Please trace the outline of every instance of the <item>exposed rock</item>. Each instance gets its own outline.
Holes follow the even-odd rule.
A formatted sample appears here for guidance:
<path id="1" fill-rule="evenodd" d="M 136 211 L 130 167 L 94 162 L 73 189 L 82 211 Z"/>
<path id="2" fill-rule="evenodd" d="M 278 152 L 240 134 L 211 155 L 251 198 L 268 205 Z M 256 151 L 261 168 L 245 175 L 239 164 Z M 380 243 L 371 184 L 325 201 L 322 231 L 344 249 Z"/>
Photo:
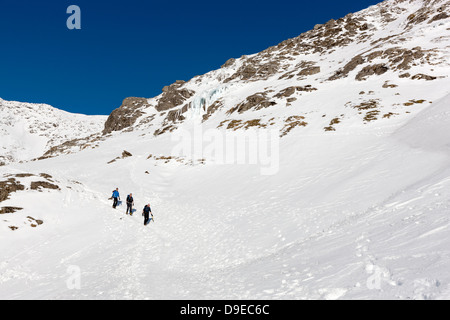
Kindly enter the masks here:
<path id="1" fill-rule="evenodd" d="M 23 210 L 23 208 L 15 207 L 2 207 L 0 210 L 0 214 L 8 214 L 16 212 L 20 210 Z"/>
<path id="2" fill-rule="evenodd" d="M 285 120 L 285 124 L 280 133 L 280 137 L 282 137 L 286 135 L 293 129 L 296 127 L 304 127 L 308 125 L 308 123 L 304 121 L 305 117 L 303 116 L 290 116 Z"/>
<path id="3" fill-rule="evenodd" d="M 449 16 L 446 12 L 442 12 L 436 15 L 432 18 L 430 19 L 428 23 L 432 23 L 432 22 L 448 18 Z"/>
<path id="4" fill-rule="evenodd" d="M 424 74 L 417 74 L 413 76 L 412 75 L 411 79 L 416 80 L 426 80 L 428 81 L 437 79 L 437 77 Z"/>
<path id="5" fill-rule="evenodd" d="M 382 50 L 377 50 L 379 51 L 374 51 L 370 53 L 366 56 L 368 61 L 371 62 L 372 60 L 383 56 L 384 51 Z"/>
<path id="6" fill-rule="evenodd" d="M 291 103 L 297 100 L 297 98 L 293 97 L 291 98 L 287 98 L 286 100 L 287 102 L 286 106 L 291 106 Z"/>
<path id="7" fill-rule="evenodd" d="M 257 68 L 256 76 L 260 79 L 266 79 L 273 75 L 274 75 L 278 72 L 279 66 L 279 62 L 275 61 L 270 61 L 270 62 L 260 65 L 258 69 Z"/>
<path id="8" fill-rule="evenodd" d="M 365 23 L 359 27 L 360 32 L 361 31 L 365 31 L 369 29 L 369 25 L 366 23 Z"/>
<path id="9" fill-rule="evenodd" d="M 334 19 L 330 19 L 329 21 L 325 23 L 324 27 L 328 29 L 334 28 L 336 25 L 336 21 Z"/>
<path id="10" fill-rule="evenodd" d="M 53 146 L 48 150 L 41 156 L 35 159 L 32 159 L 32 161 L 43 160 L 50 158 L 55 157 L 62 154 L 68 154 L 88 148 L 94 148 L 98 146 L 100 141 L 105 140 L 107 136 L 105 136 L 100 133 L 94 134 L 90 136 L 81 138 L 68 140 L 58 145 Z"/>
<path id="11" fill-rule="evenodd" d="M 223 107 L 223 102 L 219 100 L 217 100 L 207 108 L 206 112 L 207 113 L 203 115 L 203 121 L 205 121 L 209 119 L 214 112 L 215 112 L 222 107 Z"/>
<path id="12" fill-rule="evenodd" d="M 321 70 L 319 66 L 312 66 L 314 67 L 309 67 L 301 70 L 298 74 L 298 76 L 308 76 L 320 73 Z"/>
<path id="13" fill-rule="evenodd" d="M 6 181 L 0 181 L 0 202 L 2 202 L 8 199 L 9 199 L 9 195 L 14 192 L 21 191 L 25 189 L 26 188 L 13 178 L 10 178 Z"/>
<path id="14" fill-rule="evenodd" d="M 124 150 L 121 157 L 117 157 L 114 159 L 108 162 L 107 164 L 110 164 L 116 162 L 117 160 L 124 159 L 128 157 L 132 157 L 132 154 L 129 152 L 125 150 Z"/>
<path id="15" fill-rule="evenodd" d="M 54 179 L 53 178 L 51 175 L 44 173 L 40 173 L 39 175 L 44 178 L 51 181 L 50 179 Z"/>
<path id="16" fill-rule="evenodd" d="M 244 129 L 248 129 L 252 127 L 264 128 L 268 125 L 261 123 L 261 119 L 252 119 L 254 120 L 249 120 L 245 122 L 244 121 L 243 127 Z"/>
<path id="17" fill-rule="evenodd" d="M 384 64 L 378 64 L 374 65 L 370 65 L 365 67 L 356 75 L 355 79 L 359 81 L 366 80 L 368 76 L 375 75 L 379 75 L 383 74 L 389 70 L 389 68 Z"/>
<path id="18" fill-rule="evenodd" d="M 122 157 L 123 159 L 128 157 L 132 157 L 132 154 L 129 152 L 125 150 L 122 152 Z"/>
<path id="19" fill-rule="evenodd" d="M 295 75 L 296 70 L 292 70 L 294 71 L 287 72 L 281 75 L 278 79 L 278 80 L 287 79 L 292 79 Z"/>
<path id="20" fill-rule="evenodd" d="M 47 189 L 56 190 L 60 190 L 59 186 L 50 183 L 45 181 L 33 181 L 35 182 L 31 182 L 30 189 L 33 190 Z"/>
<path id="21" fill-rule="evenodd" d="M 398 113 L 394 113 L 390 112 L 385 114 L 384 113 L 383 118 L 388 119 L 395 115 L 398 115 Z"/>
<path id="22" fill-rule="evenodd" d="M 18 173 L 20 174 L 11 175 L 14 177 L 19 178 L 23 178 L 30 177 L 34 176 L 34 174 L 26 173 Z"/>
<path id="23" fill-rule="evenodd" d="M 250 79 L 255 75 L 257 70 L 253 65 L 249 64 L 246 64 L 240 68 L 230 79 L 231 80 L 236 79 L 234 78 L 239 78 L 242 80 L 246 80 Z"/>
<path id="24" fill-rule="evenodd" d="M 380 112 L 379 110 L 372 110 L 367 112 L 363 119 L 367 122 L 373 121 L 378 119 L 377 117 Z"/>
<path id="25" fill-rule="evenodd" d="M 394 88 L 399 86 L 395 84 L 390 84 L 389 81 L 385 81 L 385 83 L 381 86 L 384 88 Z"/>
<path id="26" fill-rule="evenodd" d="M 353 108 L 358 110 L 360 114 L 364 114 L 362 113 L 365 112 L 363 119 L 366 123 L 372 121 L 377 120 L 377 117 L 380 112 L 377 108 L 379 107 L 379 104 L 378 99 L 370 99 L 372 100 L 361 102 L 360 104 L 351 106 Z"/>
<path id="27" fill-rule="evenodd" d="M 425 102 L 427 100 L 422 99 L 416 100 L 412 99 L 407 102 L 403 103 L 404 106 L 411 106 L 415 104 L 421 104 Z"/>
<path id="28" fill-rule="evenodd" d="M 353 58 L 342 68 L 335 72 L 335 74 L 330 77 L 329 80 L 334 80 L 345 77 L 359 65 L 364 63 L 371 62 L 376 59 L 385 59 L 389 60 L 389 63 L 382 63 L 367 67 L 363 69 L 361 74 L 357 77 L 362 80 L 365 78 L 364 73 L 368 75 L 377 74 L 381 74 L 388 70 L 383 67 L 384 66 L 393 70 L 406 70 L 410 69 L 412 65 L 424 57 L 426 52 L 420 47 L 416 47 L 411 49 L 407 49 L 399 47 L 393 47 L 385 50 L 378 50 L 358 55 Z M 377 68 L 375 69 L 371 70 L 373 68 Z"/>
<path id="29" fill-rule="evenodd" d="M 296 91 L 295 87 L 289 87 L 287 88 L 282 90 L 277 94 L 273 97 L 281 98 L 282 97 L 288 97 L 295 93 Z"/>
<path id="30" fill-rule="evenodd" d="M 220 123 L 218 127 L 219 128 L 223 127 L 227 122 L 228 124 L 226 127 L 227 130 L 231 130 L 235 131 L 239 129 L 243 129 L 247 130 L 247 129 L 256 127 L 257 128 L 266 128 L 267 124 L 260 122 L 263 120 L 259 119 L 253 119 L 251 120 L 246 121 L 240 120 L 225 120 Z"/>
<path id="31" fill-rule="evenodd" d="M 42 160 L 50 158 L 58 154 L 62 154 L 65 150 L 70 149 L 78 145 L 79 139 L 73 139 L 75 140 L 70 140 L 65 142 L 60 145 L 54 146 L 52 147 L 48 150 L 40 157 L 36 160 Z"/>
<path id="32" fill-rule="evenodd" d="M 406 70 L 410 69 L 412 62 L 423 57 L 424 53 L 420 47 L 416 47 L 411 50 L 398 48 L 394 48 L 386 51 L 386 55 L 390 56 L 390 62 L 393 64 L 397 64 L 397 69 Z"/>
<path id="33" fill-rule="evenodd" d="M 265 93 L 257 93 L 248 97 L 247 97 L 245 101 L 233 108 L 226 113 L 230 114 L 236 111 L 239 113 L 242 113 L 251 109 L 256 110 L 269 107 L 275 105 L 276 105 L 276 103 L 268 98 Z"/>
<path id="34" fill-rule="evenodd" d="M 154 132 L 154 136 L 158 136 L 163 134 L 167 132 L 171 132 L 177 128 L 173 125 L 167 125 L 163 127 L 158 129 Z"/>
<path id="35" fill-rule="evenodd" d="M 221 68 L 226 68 L 232 66 L 236 61 L 236 59 L 232 58 L 228 60 L 225 62 L 226 63 L 222 65 Z"/>
<path id="36" fill-rule="evenodd" d="M 336 129 L 334 127 L 335 124 L 339 124 L 341 122 L 339 117 L 335 117 L 337 118 L 334 118 L 330 121 L 329 126 L 325 127 L 324 128 L 325 131 L 336 131 Z"/>
<path id="37" fill-rule="evenodd" d="M 348 73 L 355 69 L 358 65 L 365 63 L 365 59 L 360 55 L 358 55 L 353 58 L 341 69 L 337 71 L 334 75 L 329 78 L 329 80 L 334 80 L 348 76 Z"/>
<path id="38" fill-rule="evenodd" d="M 188 99 L 196 93 L 194 91 L 183 88 L 185 81 L 179 80 L 169 86 L 163 87 L 163 93 L 156 106 L 155 107 L 158 112 L 169 110 L 181 105 Z"/>
<path id="39" fill-rule="evenodd" d="M 410 27 L 414 24 L 418 24 L 421 23 L 429 18 L 430 10 L 430 9 L 426 7 L 422 7 L 414 13 L 409 15 L 407 18 L 407 27 L 411 28 Z"/>
<path id="40" fill-rule="evenodd" d="M 27 219 L 29 219 L 30 222 L 34 222 L 37 224 L 32 223 L 30 226 L 34 228 L 38 226 L 36 225 L 42 225 L 44 223 L 43 220 L 36 219 L 30 216 L 28 216 Z"/>
<path id="41" fill-rule="evenodd" d="M 269 77 L 278 73 L 280 66 L 280 62 L 281 56 L 276 59 L 272 59 L 271 61 L 262 63 L 256 58 L 249 59 L 245 61 L 243 65 L 230 77 L 223 81 L 226 83 L 235 79 L 246 80 L 264 80 L 269 78 Z"/>
<path id="42" fill-rule="evenodd" d="M 180 109 L 167 111 L 169 112 L 168 113 L 166 117 L 164 122 L 165 124 L 172 123 L 180 122 L 184 120 L 186 118 L 182 115 L 187 112 L 189 108 L 187 104 Z"/>
<path id="43" fill-rule="evenodd" d="M 105 123 L 105 127 L 103 131 L 103 135 L 110 133 L 114 131 L 119 131 L 127 128 L 133 126 L 136 121 L 143 113 L 141 110 L 149 106 L 147 99 L 143 98 L 130 97 L 125 99 L 120 107 L 112 112 Z"/>
<path id="44" fill-rule="evenodd" d="M 280 98 L 284 97 L 288 97 L 290 96 L 296 92 L 310 92 L 318 90 L 310 85 L 305 85 L 307 86 L 293 86 L 286 88 L 282 90 L 277 94 L 273 97 Z"/>
<path id="45" fill-rule="evenodd" d="M 362 111 L 377 108 L 378 106 L 378 101 L 374 99 L 370 99 L 372 100 L 361 102 L 360 104 L 352 106 L 352 108 L 354 108 L 358 110 L 358 111 Z"/>
<path id="46" fill-rule="evenodd" d="M 92 134 L 99 134 L 104 128 L 104 124 L 107 117 L 103 116 L 89 116 L 85 115 L 68 113 L 44 104 L 25 103 L 13 101 L 5 101 L 0 98 L 0 128 L 6 128 L 19 123 L 21 127 L 21 132 L 18 137 L 18 132 L 8 130 L 0 129 L 0 140 L 5 141 L 11 141 L 8 148 L 0 151 L 0 162 L 7 164 L 12 162 L 31 161 L 33 157 L 38 157 L 45 153 L 45 151 L 68 140 L 86 137 Z M 30 134 L 40 138 L 39 143 L 34 143 L 35 139 L 24 139 Z M 20 152 L 20 150 L 28 150 L 33 152 Z"/>

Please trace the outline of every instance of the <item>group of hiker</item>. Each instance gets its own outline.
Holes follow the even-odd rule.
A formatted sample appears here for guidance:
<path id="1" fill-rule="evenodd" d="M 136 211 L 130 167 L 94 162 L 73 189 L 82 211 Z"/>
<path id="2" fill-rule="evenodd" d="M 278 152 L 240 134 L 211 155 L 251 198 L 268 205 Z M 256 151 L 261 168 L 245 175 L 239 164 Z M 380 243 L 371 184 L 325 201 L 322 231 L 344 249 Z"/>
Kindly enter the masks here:
<path id="1" fill-rule="evenodd" d="M 141 215 L 144 216 L 144 225 L 146 225 L 152 221 L 154 221 L 154 218 L 151 209 L 150 204 L 146 204 Z M 130 193 L 127 197 L 126 201 L 127 207 L 126 211 L 126 215 L 133 215 L 133 211 L 134 201 L 132 193 Z M 119 203 L 120 199 L 119 189 L 117 187 L 112 193 L 113 206 L 111 206 L 115 209 Z"/>

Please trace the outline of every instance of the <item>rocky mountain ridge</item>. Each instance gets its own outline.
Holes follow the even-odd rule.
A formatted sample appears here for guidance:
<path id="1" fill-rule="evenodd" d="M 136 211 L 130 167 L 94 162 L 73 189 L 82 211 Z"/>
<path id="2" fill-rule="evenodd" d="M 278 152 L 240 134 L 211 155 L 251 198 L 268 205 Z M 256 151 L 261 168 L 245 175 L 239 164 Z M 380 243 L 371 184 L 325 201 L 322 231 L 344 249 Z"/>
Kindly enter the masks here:
<path id="1" fill-rule="evenodd" d="M 45 104 L 38 104 L 7 101 L 0 99 L 0 133 L 1 137 L 0 146 L 0 165 L 18 161 L 26 161 L 40 157 L 45 153 L 59 145 L 90 136 L 101 131 L 107 118 L 106 116 L 90 116 L 66 112 Z"/>
<path id="2" fill-rule="evenodd" d="M 330 128 L 328 124 L 349 113 L 344 109 L 350 106 L 358 111 L 367 110 L 372 114 L 363 113 L 362 121 L 367 122 L 413 112 L 409 110 L 399 112 L 398 107 L 412 99 L 430 102 L 442 96 L 445 92 L 418 98 L 410 96 L 401 99 L 403 89 L 419 87 L 425 82 L 433 81 L 436 87 L 448 81 L 450 24 L 449 19 L 450 2 L 441 0 L 388 0 L 364 10 L 324 24 L 319 24 L 309 31 L 256 54 L 230 59 L 219 69 L 194 78 L 187 82 L 179 81 L 164 88 L 161 94 L 131 108 L 126 103 L 112 114 L 105 127 L 104 134 L 116 131 L 153 128 L 155 136 L 173 131 L 183 122 L 194 115 L 200 116 L 203 122 L 212 122 L 216 115 L 217 121 L 212 125 L 217 127 L 225 118 L 237 121 L 248 121 L 244 114 L 253 114 L 260 123 L 275 117 L 275 122 L 281 129 L 285 120 L 291 116 L 305 116 L 305 111 L 321 115 L 313 120 L 324 123 L 322 129 Z M 333 94 L 337 87 L 351 92 L 347 101 L 331 101 L 335 106 L 335 114 L 323 116 L 318 105 L 307 107 L 309 97 Z M 366 89 L 352 92 L 349 82 Z M 385 92 L 395 88 L 395 92 L 386 96 Z M 286 108 L 293 111 L 286 115 Z"/>

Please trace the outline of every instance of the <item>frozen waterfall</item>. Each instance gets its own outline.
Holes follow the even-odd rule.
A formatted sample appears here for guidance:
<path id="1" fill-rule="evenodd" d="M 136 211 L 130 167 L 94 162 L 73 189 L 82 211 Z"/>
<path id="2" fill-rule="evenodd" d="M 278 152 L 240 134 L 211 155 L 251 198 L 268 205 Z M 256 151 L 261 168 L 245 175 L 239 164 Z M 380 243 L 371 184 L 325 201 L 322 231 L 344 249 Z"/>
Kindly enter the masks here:
<path id="1" fill-rule="evenodd" d="M 196 117 L 201 116 L 206 113 L 208 107 L 223 96 L 225 92 L 229 91 L 229 86 L 222 85 L 218 87 L 211 90 L 206 90 L 195 96 L 192 100 L 190 105 L 191 113 L 192 117 Z"/>

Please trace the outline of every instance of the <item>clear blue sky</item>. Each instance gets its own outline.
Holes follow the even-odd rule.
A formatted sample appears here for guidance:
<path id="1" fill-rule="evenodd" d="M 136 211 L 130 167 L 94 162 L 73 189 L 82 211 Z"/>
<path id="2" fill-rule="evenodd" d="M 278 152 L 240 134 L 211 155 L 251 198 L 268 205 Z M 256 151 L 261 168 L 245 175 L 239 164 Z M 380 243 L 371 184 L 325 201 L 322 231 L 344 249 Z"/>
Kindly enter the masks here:
<path id="1" fill-rule="evenodd" d="M 332 18 L 336 19 L 377 3 L 381 0 L 349 0 L 295 1 L 291 0 L 261 1 L 232 0 L 226 1 L 179 1 L 113 0 L 109 1 L 83 0 L 52 0 L 48 1 L 30 0 L 0 0 L 0 97 L 6 100 L 51 104 L 55 107 L 72 112 L 90 114 L 108 114 L 120 105 L 123 99 L 130 96 L 153 97 L 161 93 L 162 87 L 180 79 L 186 81 L 197 75 L 219 68 L 227 59 L 261 51 L 313 28 L 315 24 L 324 23 Z M 78 5 L 81 9 L 81 30 L 69 30 L 65 25 L 69 16 L 66 12 L 68 5 Z"/>

